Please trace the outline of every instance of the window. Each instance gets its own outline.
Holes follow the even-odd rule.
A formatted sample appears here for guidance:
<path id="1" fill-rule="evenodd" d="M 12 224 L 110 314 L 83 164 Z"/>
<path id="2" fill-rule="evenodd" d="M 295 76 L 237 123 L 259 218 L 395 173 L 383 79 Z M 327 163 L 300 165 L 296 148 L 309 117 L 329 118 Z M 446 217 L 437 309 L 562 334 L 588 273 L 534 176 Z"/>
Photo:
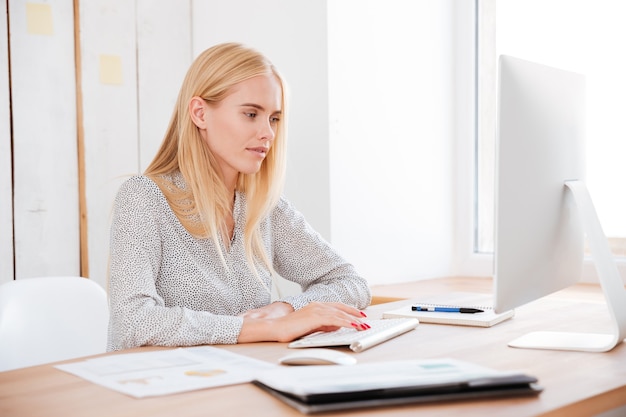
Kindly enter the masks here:
<path id="1" fill-rule="evenodd" d="M 618 256 L 626 256 L 626 188 L 623 184 L 626 177 L 626 122 L 626 53 L 623 48 L 626 31 L 623 21 L 626 16 L 626 3 L 621 0 L 497 0 L 478 0 L 478 109 L 476 185 L 477 222 L 474 245 L 475 252 L 493 252 L 494 186 L 494 151 L 496 112 L 496 57 L 504 54 L 587 75 L 587 185 L 593 199 L 595 207 L 614 254 Z"/>

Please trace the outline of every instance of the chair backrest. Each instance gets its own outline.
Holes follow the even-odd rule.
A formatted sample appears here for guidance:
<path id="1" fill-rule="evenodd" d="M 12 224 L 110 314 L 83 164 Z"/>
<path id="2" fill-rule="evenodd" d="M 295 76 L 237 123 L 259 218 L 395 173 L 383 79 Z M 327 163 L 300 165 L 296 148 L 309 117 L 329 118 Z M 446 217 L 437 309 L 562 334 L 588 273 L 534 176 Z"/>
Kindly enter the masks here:
<path id="1" fill-rule="evenodd" d="M 109 317 L 107 295 L 102 287 L 89 279 L 78 277 L 40 277 L 16 280 L 0 285 L 0 372 L 13 369 L 96 354 L 106 352 L 107 329 Z"/>

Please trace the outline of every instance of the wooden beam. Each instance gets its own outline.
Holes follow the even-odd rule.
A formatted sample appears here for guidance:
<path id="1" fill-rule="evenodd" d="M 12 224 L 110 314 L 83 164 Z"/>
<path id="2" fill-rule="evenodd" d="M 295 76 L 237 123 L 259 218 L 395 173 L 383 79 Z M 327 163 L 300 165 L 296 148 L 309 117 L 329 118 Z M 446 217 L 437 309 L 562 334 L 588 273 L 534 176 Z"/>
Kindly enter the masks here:
<path id="1" fill-rule="evenodd" d="M 81 44 L 80 39 L 80 17 L 79 0 L 74 0 L 74 41 L 76 93 L 77 152 L 78 170 L 79 214 L 80 270 L 81 277 L 89 277 L 88 224 L 88 218 L 86 196 L 85 160 L 84 139 L 83 113 L 82 84 Z"/>

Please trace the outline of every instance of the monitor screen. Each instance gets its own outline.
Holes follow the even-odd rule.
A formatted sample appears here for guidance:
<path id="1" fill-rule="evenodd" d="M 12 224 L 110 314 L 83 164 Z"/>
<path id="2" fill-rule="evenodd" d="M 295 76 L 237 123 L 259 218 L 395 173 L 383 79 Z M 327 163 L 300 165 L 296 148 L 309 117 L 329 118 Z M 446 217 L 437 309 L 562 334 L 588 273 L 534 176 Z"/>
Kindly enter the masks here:
<path id="1" fill-rule="evenodd" d="M 580 278 L 584 253 L 584 236 L 576 205 L 564 182 L 568 180 L 583 180 L 585 171 L 584 139 L 585 135 L 585 76 L 502 55 L 499 61 L 499 94 L 496 173 L 496 210 L 494 267 L 495 273 L 495 308 L 498 312 L 509 310 L 574 284 Z"/>
<path id="2" fill-rule="evenodd" d="M 613 331 L 607 334 L 535 331 L 509 342 L 511 347 L 606 352 L 626 338 L 626 291 L 584 182 L 585 94 L 585 76 L 507 56 L 501 56 L 499 63 L 498 123 L 496 157 L 496 205 L 494 269 L 494 307 L 497 313 L 513 309 L 574 284 L 580 279 L 584 254 L 584 236 L 586 236 L 611 317 Z"/>

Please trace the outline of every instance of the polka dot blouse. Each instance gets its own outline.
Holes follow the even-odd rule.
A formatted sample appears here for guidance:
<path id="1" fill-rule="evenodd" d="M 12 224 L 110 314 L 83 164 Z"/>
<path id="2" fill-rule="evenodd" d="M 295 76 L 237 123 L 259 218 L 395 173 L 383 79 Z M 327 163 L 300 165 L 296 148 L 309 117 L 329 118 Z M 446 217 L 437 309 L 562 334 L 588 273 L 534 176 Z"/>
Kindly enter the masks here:
<path id="1" fill-rule="evenodd" d="M 111 230 L 109 294 L 110 298 L 109 351 L 146 345 L 183 346 L 206 344 L 236 344 L 243 320 L 238 314 L 269 304 L 272 299 L 266 288 L 272 287 L 271 273 L 262 267 L 258 272 L 265 287 L 247 266 L 243 240 L 244 218 L 246 202 L 244 193 L 236 193 L 234 208 L 235 227 L 231 245 L 227 248 L 220 242 L 225 259 L 226 269 L 213 240 L 192 237 L 178 220 L 158 186 L 146 176 L 134 176 L 122 185 L 116 197 Z M 279 299 L 298 309 L 313 301 L 338 301 L 363 309 L 370 303 L 370 292 L 366 282 L 325 240 L 308 225 L 303 216 L 283 197 L 261 225 L 262 240 L 277 273 L 284 278 L 302 285 L 303 293 Z M 182 177 L 179 173 L 174 179 L 178 186 L 185 187 Z"/>

